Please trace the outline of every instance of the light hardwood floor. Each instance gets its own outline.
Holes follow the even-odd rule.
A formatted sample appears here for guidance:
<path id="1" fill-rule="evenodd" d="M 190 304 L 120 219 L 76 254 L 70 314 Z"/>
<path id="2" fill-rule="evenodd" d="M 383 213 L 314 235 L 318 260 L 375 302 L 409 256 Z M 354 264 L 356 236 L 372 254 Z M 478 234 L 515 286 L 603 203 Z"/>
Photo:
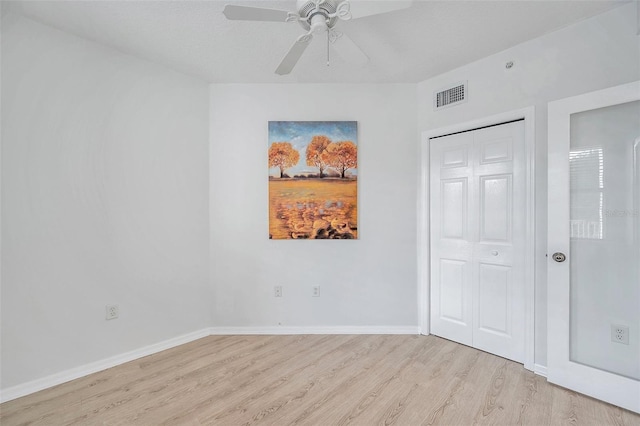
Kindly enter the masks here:
<path id="1" fill-rule="evenodd" d="M 527 371 L 519 364 L 433 336 L 381 335 L 301 335 L 297 336 L 212 336 L 0 405 L 0 422 L 2 426 L 29 424 L 56 425 L 78 424 L 83 425 L 209 425 L 287 425 L 291 424 L 312 425 L 470 425 L 474 424 L 529 425 L 571 424 L 576 425 L 640 425 L 640 416 L 630 412 L 547 383 L 545 379 Z"/>

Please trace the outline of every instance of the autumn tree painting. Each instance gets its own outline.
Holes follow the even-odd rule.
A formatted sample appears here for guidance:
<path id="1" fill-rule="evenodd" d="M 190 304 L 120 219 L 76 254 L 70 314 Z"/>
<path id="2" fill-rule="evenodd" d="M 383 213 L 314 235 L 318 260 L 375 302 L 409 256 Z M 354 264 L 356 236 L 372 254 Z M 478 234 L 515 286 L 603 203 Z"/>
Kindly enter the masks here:
<path id="1" fill-rule="evenodd" d="M 273 142 L 270 147 L 268 155 L 269 167 L 277 167 L 280 171 L 280 178 L 284 178 L 284 170 L 297 164 L 300 157 L 299 152 L 293 148 L 289 142 Z"/>
<path id="2" fill-rule="evenodd" d="M 324 178 L 324 172 L 328 165 L 329 156 L 327 150 L 328 146 L 333 142 L 328 137 L 323 135 L 315 135 L 307 147 L 306 152 L 306 165 L 316 167 L 319 169 L 319 178 Z"/>
<path id="3" fill-rule="evenodd" d="M 270 121 L 269 126 L 269 148 L 268 152 L 269 178 L 269 239 L 358 239 L 357 170 L 357 122 L 349 121 L 321 122 Z"/>
<path id="4" fill-rule="evenodd" d="M 352 141 L 340 141 L 342 142 L 330 143 L 327 147 L 327 162 L 329 166 L 333 168 L 339 173 L 341 178 L 344 179 L 346 171 L 357 167 L 357 148 Z"/>

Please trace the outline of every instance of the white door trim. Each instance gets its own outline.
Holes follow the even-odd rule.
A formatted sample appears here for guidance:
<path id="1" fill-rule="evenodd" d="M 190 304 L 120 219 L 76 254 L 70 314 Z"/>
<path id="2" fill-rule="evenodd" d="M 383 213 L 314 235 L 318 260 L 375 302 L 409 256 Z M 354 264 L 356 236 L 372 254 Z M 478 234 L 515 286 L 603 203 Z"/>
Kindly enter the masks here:
<path id="1" fill-rule="evenodd" d="M 534 371 L 534 358 L 535 338 L 534 331 L 535 293 L 534 260 L 535 246 L 535 170 L 534 166 L 535 158 L 535 107 L 531 106 L 525 108 L 502 113 L 466 122 L 422 132 L 420 147 L 421 169 L 418 199 L 418 308 L 421 334 L 430 335 L 430 234 L 429 225 L 430 221 L 429 212 L 429 140 L 434 137 L 495 125 L 524 118 L 525 133 L 526 192 L 526 257 L 525 272 L 526 276 L 525 289 L 525 358 L 524 367 L 529 370 Z"/>

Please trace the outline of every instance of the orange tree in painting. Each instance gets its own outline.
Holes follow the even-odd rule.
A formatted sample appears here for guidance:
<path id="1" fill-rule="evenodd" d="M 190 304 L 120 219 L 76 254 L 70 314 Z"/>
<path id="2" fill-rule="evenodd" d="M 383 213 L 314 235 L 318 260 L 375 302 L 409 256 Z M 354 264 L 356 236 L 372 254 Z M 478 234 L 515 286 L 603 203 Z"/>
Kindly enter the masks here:
<path id="1" fill-rule="evenodd" d="M 278 167 L 280 170 L 280 178 L 284 178 L 284 170 L 297 164 L 299 160 L 300 156 L 298 151 L 294 149 L 292 145 L 288 142 L 274 142 L 269 149 L 268 158 L 269 156 L 269 167 Z"/>
<path id="2" fill-rule="evenodd" d="M 345 179 L 345 172 L 349 169 L 357 168 L 357 146 L 351 141 L 340 141 L 342 142 L 331 143 L 327 148 L 328 165 L 340 173 L 341 178 Z"/>
<path id="3" fill-rule="evenodd" d="M 328 157 L 327 148 L 332 142 L 327 136 L 321 135 L 313 136 L 313 137 L 306 150 L 306 164 L 309 166 L 313 166 L 319 168 L 319 177 L 324 178 L 324 172 L 328 166 Z"/>

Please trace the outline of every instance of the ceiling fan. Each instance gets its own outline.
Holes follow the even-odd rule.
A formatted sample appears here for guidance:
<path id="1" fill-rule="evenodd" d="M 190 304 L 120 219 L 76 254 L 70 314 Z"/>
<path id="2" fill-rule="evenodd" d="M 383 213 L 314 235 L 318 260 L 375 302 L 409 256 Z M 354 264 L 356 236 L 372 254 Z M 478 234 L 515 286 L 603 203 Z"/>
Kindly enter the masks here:
<path id="1" fill-rule="evenodd" d="M 368 62 L 368 57 L 347 35 L 334 29 L 337 22 L 341 20 L 346 21 L 372 15 L 385 13 L 409 7 L 413 1 L 396 0 L 392 1 L 324 0 L 298 0 L 296 6 L 297 12 L 256 7 L 236 5 L 226 5 L 223 14 L 230 20 L 264 21 L 283 22 L 298 22 L 306 32 L 298 37 L 275 71 L 278 75 L 285 75 L 291 72 L 314 37 L 326 35 L 328 48 L 329 44 L 333 45 L 335 50 L 344 60 L 360 65 Z"/>

